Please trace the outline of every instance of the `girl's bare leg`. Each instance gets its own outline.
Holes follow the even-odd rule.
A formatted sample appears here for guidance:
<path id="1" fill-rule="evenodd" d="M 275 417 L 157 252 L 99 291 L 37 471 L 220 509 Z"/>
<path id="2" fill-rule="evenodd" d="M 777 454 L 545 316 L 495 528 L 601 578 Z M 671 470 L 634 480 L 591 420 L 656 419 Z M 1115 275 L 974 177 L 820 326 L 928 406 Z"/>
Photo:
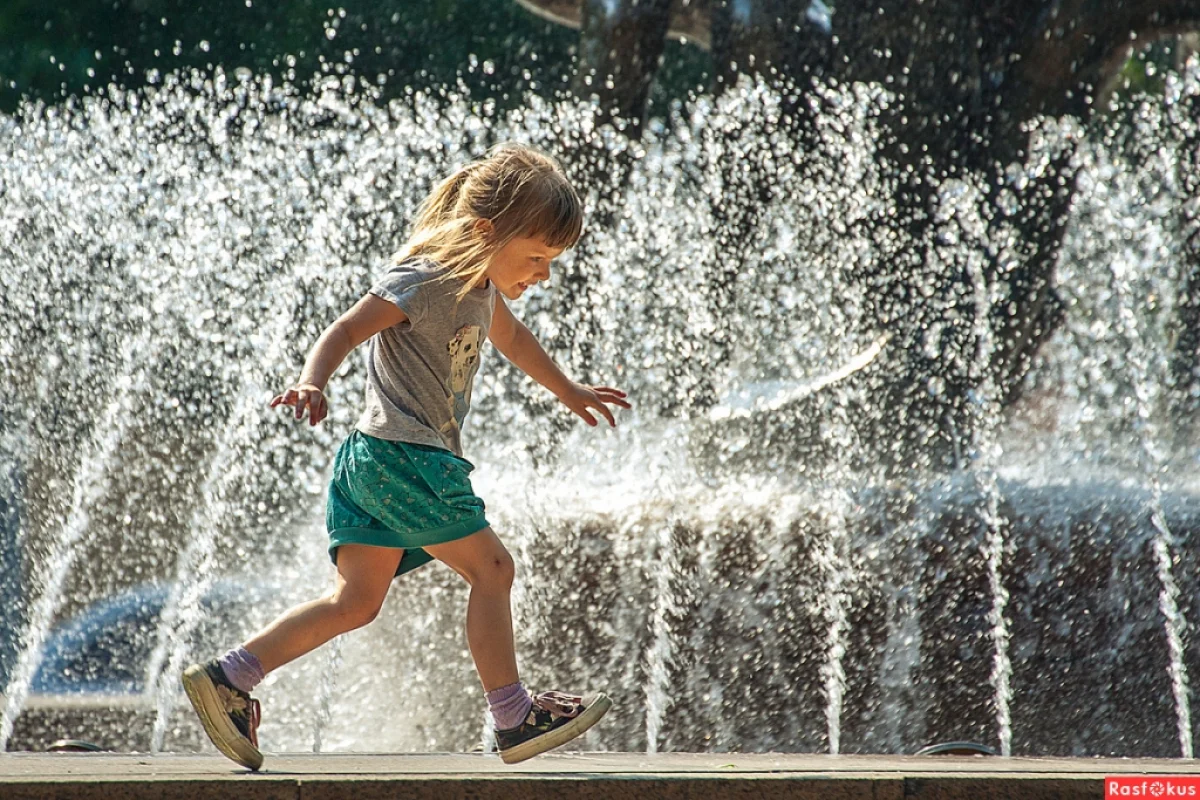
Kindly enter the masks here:
<path id="1" fill-rule="evenodd" d="M 514 576 L 513 560 L 492 529 L 488 527 L 468 537 L 444 544 L 424 547 L 432 556 L 450 566 L 467 580 L 471 587 L 466 622 L 468 643 L 485 691 L 492 691 L 519 681 L 514 648 L 510 603 L 510 592 Z"/>
<path id="2" fill-rule="evenodd" d="M 384 601 L 404 550 L 361 545 L 342 545 L 338 551 L 336 584 L 333 589 L 323 597 L 292 607 L 242 645 L 259 660 L 265 674 L 307 653 L 340 634 L 367 624 L 375 618 Z"/>

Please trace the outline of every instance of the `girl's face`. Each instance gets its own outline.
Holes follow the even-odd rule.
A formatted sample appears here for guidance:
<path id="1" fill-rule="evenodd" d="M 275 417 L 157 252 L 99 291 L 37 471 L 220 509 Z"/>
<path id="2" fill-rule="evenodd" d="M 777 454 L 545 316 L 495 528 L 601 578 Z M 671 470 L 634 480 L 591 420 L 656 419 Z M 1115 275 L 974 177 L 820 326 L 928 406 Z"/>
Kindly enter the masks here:
<path id="1" fill-rule="evenodd" d="M 488 279 L 495 283 L 498 290 L 506 297 L 514 300 L 518 298 L 530 287 L 540 282 L 549 280 L 551 261 L 562 253 L 563 249 L 548 246 L 543 240 L 536 238 L 515 238 L 492 255 L 486 273 Z"/>

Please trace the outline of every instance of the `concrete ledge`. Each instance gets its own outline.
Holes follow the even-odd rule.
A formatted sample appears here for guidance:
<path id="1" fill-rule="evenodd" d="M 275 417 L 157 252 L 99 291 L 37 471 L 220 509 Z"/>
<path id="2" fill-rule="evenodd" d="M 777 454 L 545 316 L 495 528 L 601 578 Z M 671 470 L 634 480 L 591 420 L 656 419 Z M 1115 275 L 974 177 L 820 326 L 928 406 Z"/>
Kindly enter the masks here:
<path id="1" fill-rule="evenodd" d="M 225 800 L 230 797 L 270 800 L 379 800 L 386 798 L 499 800 L 517 797 L 567 796 L 584 800 L 660 799 L 669 800 L 759 800 L 1026 800 L 1103 798 L 1106 775 L 1200 775 L 1200 762 L 1148 759 L 1056 759 L 943 756 L 919 757 L 756 754 L 550 754 L 510 768 L 494 756 L 433 754 L 268 754 L 264 770 L 256 775 L 240 770 L 218 755 L 61 754 L 10 753 L 0 755 L 0 799 L 19 800 Z"/>

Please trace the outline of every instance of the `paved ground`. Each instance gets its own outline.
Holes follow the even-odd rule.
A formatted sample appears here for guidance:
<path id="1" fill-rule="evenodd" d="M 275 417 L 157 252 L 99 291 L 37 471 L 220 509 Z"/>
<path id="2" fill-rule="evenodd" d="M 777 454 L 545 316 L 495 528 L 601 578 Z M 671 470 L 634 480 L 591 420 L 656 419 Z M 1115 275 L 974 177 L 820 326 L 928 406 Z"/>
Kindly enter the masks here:
<path id="1" fill-rule="evenodd" d="M 94 753 L 0 753 L 0 797 L 4 800 L 191 800 L 201 798 L 252 798 L 256 800 L 381 800 L 385 798 L 470 798 L 480 800 L 553 796 L 601 800 L 643 799 L 700 800 L 707 798 L 822 800 L 923 800 L 959 798 L 1010 800 L 1053 798 L 1103 798 L 1105 775 L 1200 775 L 1200 761 L 1123 759 L 1045 759 L 954 756 L 901 757 L 865 756 L 690 754 L 552 754 L 510 767 L 493 755 L 375 754 L 268 755 L 262 773 L 251 774 L 214 755 L 153 755 Z"/>

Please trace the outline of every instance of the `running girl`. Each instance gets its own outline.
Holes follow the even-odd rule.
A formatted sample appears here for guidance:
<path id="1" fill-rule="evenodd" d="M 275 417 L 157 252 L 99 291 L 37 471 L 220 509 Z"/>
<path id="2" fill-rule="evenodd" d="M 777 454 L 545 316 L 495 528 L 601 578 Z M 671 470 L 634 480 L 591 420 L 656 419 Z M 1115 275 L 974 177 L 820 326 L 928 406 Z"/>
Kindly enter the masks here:
<path id="1" fill-rule="evenodd" d="M 365 411 L 336 454 L 327 503 L 329 550 L 337 571 L 334 587 L 322 597 L 293 607 L 242 645 L 207 663 L 188 666 L 182 684 L 209 737 L 224 755 L 255 771 L 264 761 L 256 742 L 261 706 L 249 695 L 267 674 L 343 633 L 373 621 L 394 578 L 435 558 L 458 572 L 470 586 L 466 623 L 467 639 L 495 726 L 500 755 L 507 764 L 521 761 L 571 740 L 596 723 L 612 705 L 601 691 L 578 696 L 552 692 L 531 696 L 517 672 L 510 607 L 514 562 L 484 516 L 484 502 L 474 494 L 468 477 L 474 466 L 462 457 L 461 430 L 468 411 L 483 338 L 593 427 L 599 415 L 615 426 L 612 406 L 631 408 L 624 393 L 612 387 L 580 385 L 566 377 L 503 300 L 516 300 L 530 287 L 550 278 L 552 260 L 578 240 L 582 224 L 581 201 L 555 161 L 529 147 L 507 144 L 452 174 L 424 201 L 409 242 L 370 291 L 322 333 L 307 358 L 298 382 L 271 401 L 271 407 L 285 405 L 314 426 L 328 415 L 325 385 L 348 353 L 370 340 Z"/>

